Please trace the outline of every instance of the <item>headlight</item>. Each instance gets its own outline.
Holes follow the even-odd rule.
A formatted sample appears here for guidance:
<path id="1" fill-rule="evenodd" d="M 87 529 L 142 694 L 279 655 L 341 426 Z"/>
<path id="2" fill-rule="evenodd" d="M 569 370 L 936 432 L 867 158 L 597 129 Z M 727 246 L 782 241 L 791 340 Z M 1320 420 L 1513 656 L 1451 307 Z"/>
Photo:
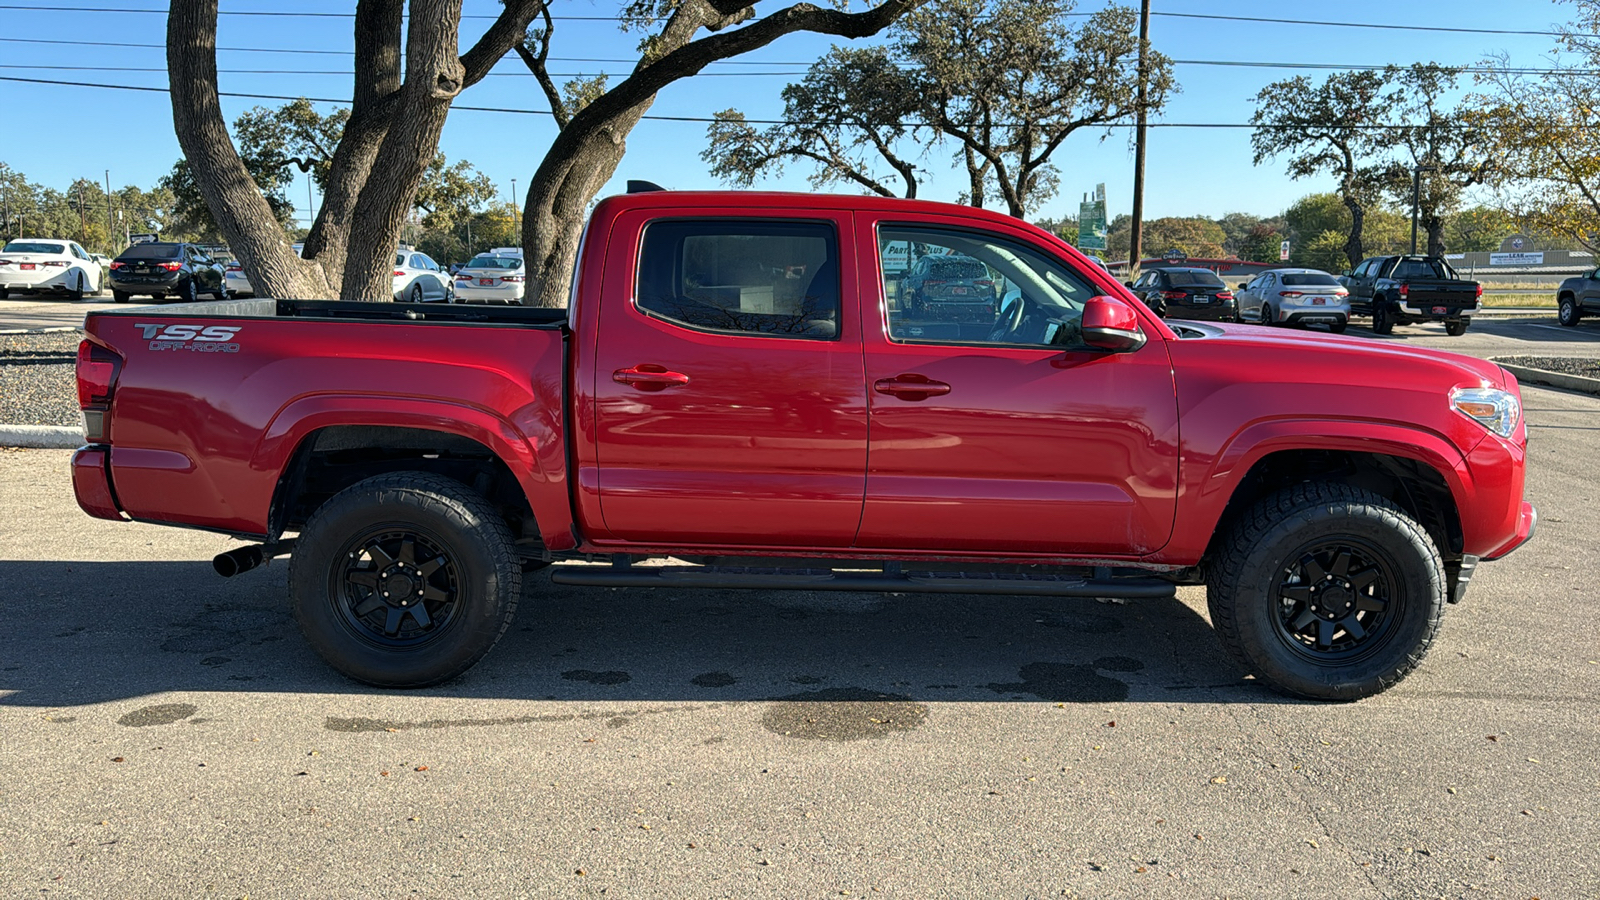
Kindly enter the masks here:
<path id="1" fill-rule="evenodd" d="M 1476 421 L 1492 432 L 1504 438 L 1509 438 L 1517 426 L 1520 413 L 1520 404 L 1518 398 L 1510 392 L 1492 388 L 1455 388 L 1450 395 L 1450 402 L 1454 409 Z"/>

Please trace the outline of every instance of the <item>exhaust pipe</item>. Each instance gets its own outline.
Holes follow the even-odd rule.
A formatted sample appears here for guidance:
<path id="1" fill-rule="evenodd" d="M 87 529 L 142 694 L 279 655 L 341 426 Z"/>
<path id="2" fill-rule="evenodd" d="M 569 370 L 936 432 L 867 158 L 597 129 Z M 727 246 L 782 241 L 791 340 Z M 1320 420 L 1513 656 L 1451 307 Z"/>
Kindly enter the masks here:
<path id="1" fill-rule="evenodd" d="M 274 557 L 292 552 L 293 540 L 279 543 L 251 545 L 234 549 L 215 556 L 213 560 L 214 569 L 221 577 L 231 577 L 252 570 L 268 563 Z"/>

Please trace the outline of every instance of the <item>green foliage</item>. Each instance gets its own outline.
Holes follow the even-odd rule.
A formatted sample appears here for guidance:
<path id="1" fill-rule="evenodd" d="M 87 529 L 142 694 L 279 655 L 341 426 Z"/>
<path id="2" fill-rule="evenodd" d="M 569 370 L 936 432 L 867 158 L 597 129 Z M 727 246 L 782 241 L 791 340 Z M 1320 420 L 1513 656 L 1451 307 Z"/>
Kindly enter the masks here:
<path id="1" fill-rule="evenodd" d="M 1346 237 L 1345 230 L 1326 230 L 1314 235 L 1307 241 L 1291 247 L 1291 264 L 1295 266 L 1319 269 L 1337 274 L 1350 268 L 1345 256 L 1344 247 Z"/>
<path id="2" fill-rule="evenodd" d="M 1275 263 L 1280 262 L 1281 246 L 1284 236 L 1278 229 L 1266 224 L 1256 224 L 1247 234 L 1234 252 L 1242 260 L 1258 262 Z"/>
<path id="3" fill-rule="evenodd" d="M 113 192 L 108 203 L 103 182 L 88 178 L 77 178 L 64 191 L 31 182 L 22 174 L 0 161 L 0 239 L 30 236 L 75 240 L 91 252 L 115 254 L 125 247 L 123 236 L 128 231 L 141 232 L 159 228 L 170 216 L 172 195 L 162 190 L 145 191 L 130 185 Z"/>

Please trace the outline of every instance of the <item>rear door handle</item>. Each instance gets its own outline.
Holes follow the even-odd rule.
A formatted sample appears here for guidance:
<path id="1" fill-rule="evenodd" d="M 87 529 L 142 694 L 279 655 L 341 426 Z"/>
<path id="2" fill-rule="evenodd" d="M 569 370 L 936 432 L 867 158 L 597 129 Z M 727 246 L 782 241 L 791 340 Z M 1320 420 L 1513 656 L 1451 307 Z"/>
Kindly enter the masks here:
<path id="1" fill-rule="evenodd" d="M 687 384 L 690 380 L 687 375 L 669 370 L 662 366 L 653 364 L 640 364 L 633 367 L 616 370 L 613 374 L 614 381 L 648 391 L 657 391 L 676 386 Z"/>
<path id="2" fill-rule="evenodd" d="M 951 386 L 945 383 L 931 380 L 924 376 L 912 372 L 891 378 L 882 379 L 874 382 L 874 390 L 879 393 L 891 395 L 904 400 L 923 400 L 930 396 L 950 394 Z"/>

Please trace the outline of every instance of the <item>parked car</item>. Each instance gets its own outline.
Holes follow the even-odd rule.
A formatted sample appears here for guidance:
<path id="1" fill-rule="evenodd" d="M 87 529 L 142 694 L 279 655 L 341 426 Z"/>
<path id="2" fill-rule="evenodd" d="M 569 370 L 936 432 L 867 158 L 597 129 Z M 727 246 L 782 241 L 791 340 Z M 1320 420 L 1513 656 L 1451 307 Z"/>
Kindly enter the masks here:
<path id="1" fill-rule="evenodd" d="M 254 288 L 245 273 L 241 263 L 230 255 L 230 259 L 225 263 L 225 278 L 228 289 L 237 297 L 254 297 Z M 304 242 L 294 242 L 292 248 L 296 255 L 301 255 L 304 247 Z"/>
<path id="2" fill-rule="evenodd" d="M 80 245 L 70 240 L 25 238 L 8 241 L 0 252 L 0 300 L 14 292 L 27 294 L 48 293 L 63 294 L 72 300 L 81 300 L 84 296 L 98 293 L 102 283 L 102 269 Z"/>
<path id="3" fill-rule="evenodd" d="M 110 285 L 114 301 L 122 304 L 135 296 L 150 296 L 159 303 L 171 295 L 183 302 L 196 302 L 201 294 L 210 294 L 218 299 L 229 299 L 231 295 L 226 285 L 223 265 L 215 262 L 196 245 L 172 242 L 146 242 L 130 246 L 111 263 Z"/>
<path id="4" fill-rule="evenodd" d="M 900 306 L 906 315 L 916 318 L 963 320 L 982 322 L 993 321 L 999 297 L 994 277 L 981 261 L 966 256 L 950 254 L 936 254 L 920 256 L 901 279 L 899 290 Z"/>
<path id="5" fill-rule="evenodd" d="M 1161 317 L 1232 322 L 1239 321 L 1239 314 L 1234 295 L 1215 272 L 1202 268 L 1173 266 L 1147 270 L 1127 287 Z"/>
<path id="6" fill-rule="evenodd" d="M 1299 697 L 1348 701 L 1387 690 L 1419 665 L 1481 560 L 1501 559 L 1532 537 L 1537 513 L 1523 497 L 1527 440 L 1516 379 L 1490 360 L 1230 325 L 1162 321 L 1060 238 L 996 211 L 880 197 L 658 191 L 604 199 L 592 211 L 568 309 L 439 305 L 405 315 L 372 303 L 278 300 L 89 314 L 76 372 L 87 443 L 72 460 L 76 498 L 91 516 L 201 528 L 252 540 L 214 559 L 219 574 L 234 574 L 287 554 L 289 602 L 308 641 L 336 669 L 371 685 L 414 688 L 454 678 L 475 664 L 507 630 L 533 568 L 557 585 L 912 592 L 1168 600 L 1147 608 L 1152 619 L 1176 609 L 1176 584 L 1206 585 L 1211 620 L 1228 654 L 1263 683 Z M 905 326 L 882 293 L 889 245 L 936 242 L 980 262 L 1007 282 L 1005 310 L 984 333 Z M 637 565 L 650 557 L 679 557 L 683 565 Z"/>
<path id="7" fill-rule="evenodd" d="M 1575 326 L 1586 315 L 1600 315 L 1600 269 L 1595 269 L 1581 275 L 1564 280 L 1557 291 L 1558 321 L 1565 326 Z"/>
<path id="8" fill-rule="evenodd" d="M 425 254 L 412 250 L 403 249 L 396 252 L 393 276 L 393 299 L 398 302 L 451 302 L 454 298 L 454 281 L 438 264 Z"/>
<path id="9" fill-rule="evenodd" d="M 526 272 L 521 254 L 505 255 L 491 251 L 474 257 L 458 270 L 454 277 L 455 302 L 468 303 L 520 303 L 524 297 Z"/>
<path id="10" fill-rule="evenodd" d="M 1349 292 L 1334 275 L 1320 270 L 1304 268 L 1284 268 L 1265 271 L 1246 284 L 1240 285 L 1236 297 L 1240 321 L 1256 321 L 1263 325 L 1284 324 L 1326 324 L 1333 333 L 1344 333 L 1350 313 Z"/>
<path id="11" fill-rule="evenodd" d="M 1481 302 L 1482 286 L 1477 282 L 1460 278 L 1445 259 L 1426 256 L 1393 256 L 1369 258 L 1339 279 L 1349 291 L 1352 315 L 1371 315 L 1374 334 L 1389 335 L 1395 326 L 1428 321 L 1443 322 L 1447 335 L 1458 336 L 1465 333 Z"/>

